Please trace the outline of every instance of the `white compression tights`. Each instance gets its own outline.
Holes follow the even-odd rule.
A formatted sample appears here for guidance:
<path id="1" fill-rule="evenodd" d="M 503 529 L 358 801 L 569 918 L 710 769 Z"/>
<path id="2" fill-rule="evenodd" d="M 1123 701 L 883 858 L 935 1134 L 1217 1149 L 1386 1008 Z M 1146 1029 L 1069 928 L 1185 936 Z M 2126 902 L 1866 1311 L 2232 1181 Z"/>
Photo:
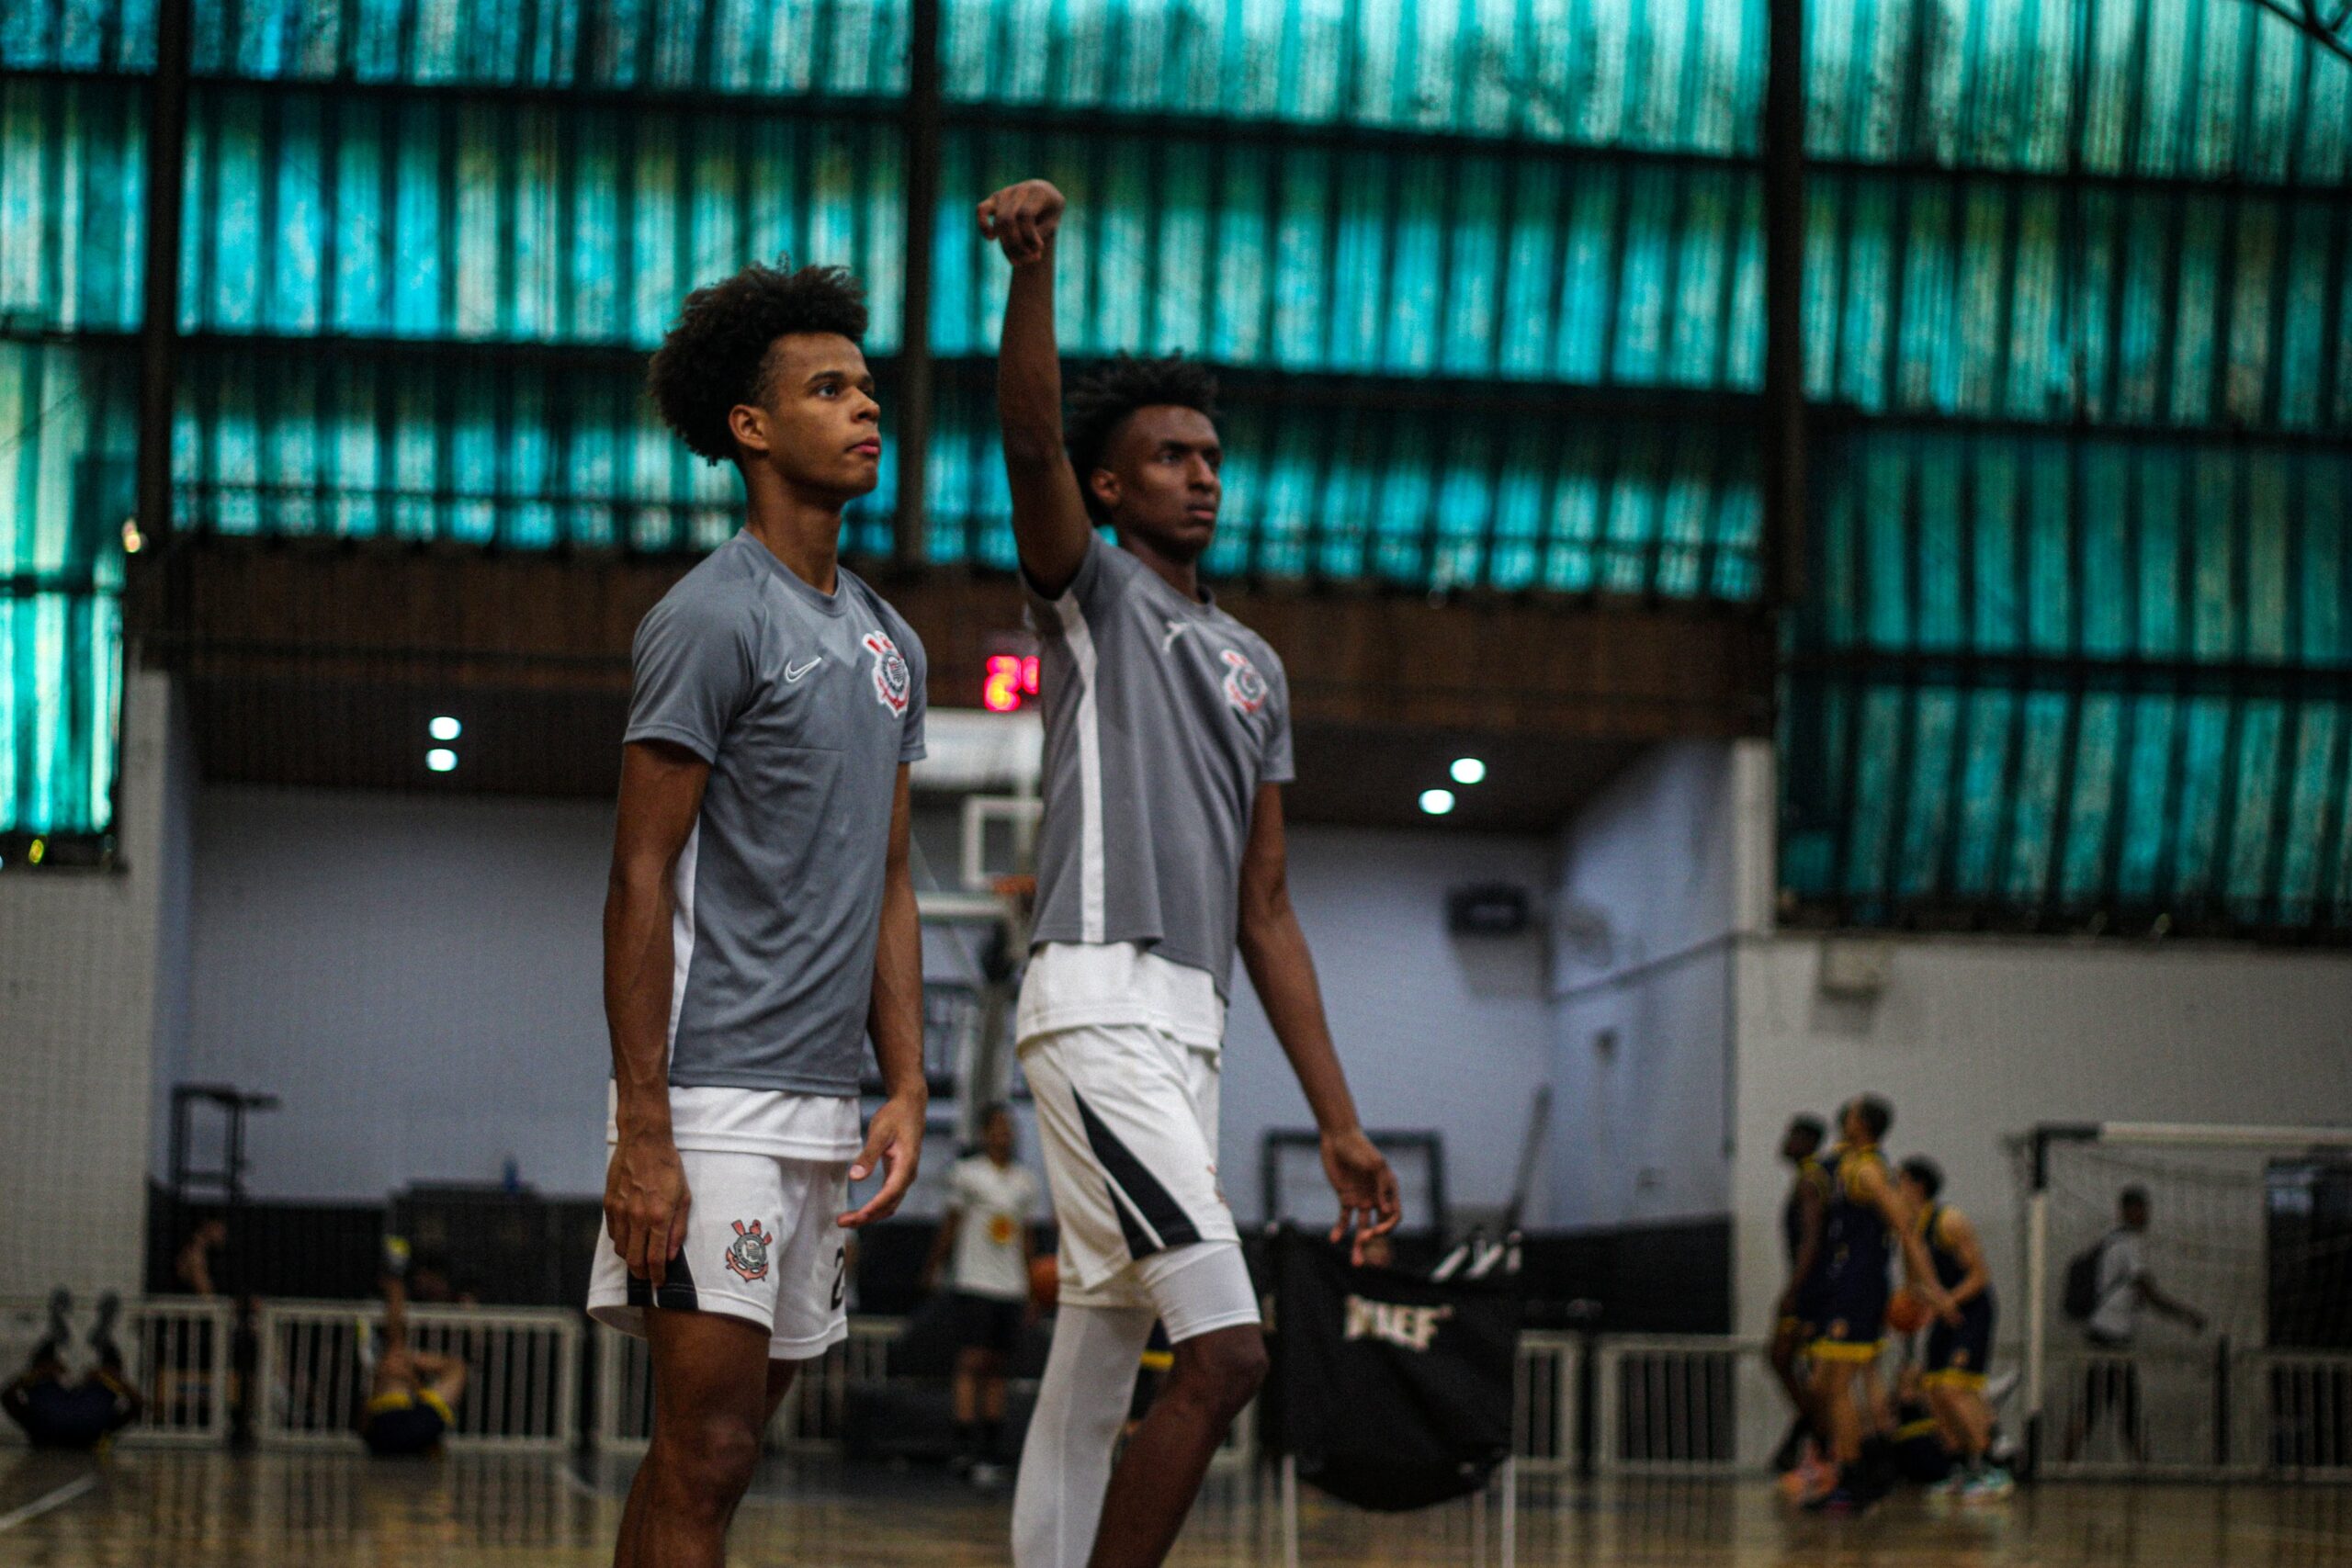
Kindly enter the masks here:
<path id="1" fill-rule="evenodd" d="M 1130 1407 L 1136 1373 L 1157 1314 L 1151 1307 L 1104 1307 L 1065 1304 L 1057 1314 L 1049 1357 L 1023 1450 L 1012 1517 L 1014 1568 L 1082 1568 L 1092 1550 L 1117 1438 Z"/>
<path id="2" fill-rule="evenodd" d="M 1049 1358 L 1026 1438 L 1015 1492 L 1012 1528 L 1015 1568 L 1083 1568 L 1091 1552 L 1118 1436 L 1130 1408 L 1138 1367 L 1155 1320 L 1165 1321 L 1170 1344 L 1260 1320 L 1258 1303 L 1239 1247 L 1231 1240 L 1192 1244 L 1151 1256 L 1102 1289 L 1111 1299 L 1090 1302 L 1069 1292 L 1057 1315 Z"/>

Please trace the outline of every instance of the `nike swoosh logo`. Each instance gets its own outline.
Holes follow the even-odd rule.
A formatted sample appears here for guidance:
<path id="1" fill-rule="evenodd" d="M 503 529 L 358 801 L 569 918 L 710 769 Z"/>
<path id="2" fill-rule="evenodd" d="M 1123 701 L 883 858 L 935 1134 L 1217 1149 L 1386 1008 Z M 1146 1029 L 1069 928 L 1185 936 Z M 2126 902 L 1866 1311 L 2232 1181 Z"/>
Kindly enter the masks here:
<path id="1" fill-rule="evenodd" d="M 797 683 L 824 660 L 820 656 L 797 667 L 787 663 L 784 675 L 787 683 Z"/>
<path id="2" fill-rule="evenodd" d="M 1172 646 L 1177 637 L 1192 628 L 1190 623 L 1177 622 L 1168 622 L 1166 633 L 1162 641 L 1163 652 L 1168 651 Z"/>

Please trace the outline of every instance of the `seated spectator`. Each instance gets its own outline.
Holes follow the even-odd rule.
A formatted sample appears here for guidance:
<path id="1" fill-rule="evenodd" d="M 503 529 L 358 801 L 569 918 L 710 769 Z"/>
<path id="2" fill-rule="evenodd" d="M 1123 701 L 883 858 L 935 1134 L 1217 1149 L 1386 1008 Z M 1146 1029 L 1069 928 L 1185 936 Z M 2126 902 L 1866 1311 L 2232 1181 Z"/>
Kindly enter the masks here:
<path id="1" fill-rule="evenodd" d="M 71 1293 L 60 1287 L 50 1300 L 50 1333 L 32 1351 L 22 1371 L 0 1394 L 0 1405 L 23 1428 L 34 1448 L 92 1450 L 138 1417 L 142 1401 L 124 1374 L 124 1362 L 112 1336 L 120 1301 L 112 1292 L 101 1298 L 88 1343 L 96 1361 L 77 1379 L 70 1379 L 64 1354 L 70 1341 Z"/>

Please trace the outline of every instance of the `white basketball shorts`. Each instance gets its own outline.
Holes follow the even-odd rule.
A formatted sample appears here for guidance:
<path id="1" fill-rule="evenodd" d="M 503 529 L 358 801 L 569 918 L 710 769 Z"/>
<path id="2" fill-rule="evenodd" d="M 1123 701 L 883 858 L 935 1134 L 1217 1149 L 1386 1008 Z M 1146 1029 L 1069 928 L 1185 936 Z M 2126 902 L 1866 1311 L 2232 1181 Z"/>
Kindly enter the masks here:
<path id="1" fill-rule="evenodd" d="M 1032 1093 L 1060 1240 L 1058 1264 L 1062 1301 L 1077 1306 L 1133 1306 L 1151 1302 L 1137 1267 L 1198 1243 L 1238 1243 L 1234 1222 L 1221 1192 L 1216 1165 L 1218 1065 L 1216 1054 L 1193 1049 L 1148 1024 L 1104 1024 L 1056 1030 L 1021 1042 L 1021 1062 Z"/>
<path id="2" fill-rule="evenodd" d="M 769 1359 L 794 1360 L 814 1358 L 847 1337 L 845 1236 L 834 1221 L 847 1207 L 847 1161 L 811 1161 L 763 1154 L 690 1150 L 678 1152 L 692 1201 L 684 1247 L 669 1263 L 662 1290 L 628 1274 L 607 1231 L 600 1235 L 588 1301 L 591 1318 L 642 1338 L 647 1307 L 715 1313 L 747 1319 L 770 1334 Z"/>

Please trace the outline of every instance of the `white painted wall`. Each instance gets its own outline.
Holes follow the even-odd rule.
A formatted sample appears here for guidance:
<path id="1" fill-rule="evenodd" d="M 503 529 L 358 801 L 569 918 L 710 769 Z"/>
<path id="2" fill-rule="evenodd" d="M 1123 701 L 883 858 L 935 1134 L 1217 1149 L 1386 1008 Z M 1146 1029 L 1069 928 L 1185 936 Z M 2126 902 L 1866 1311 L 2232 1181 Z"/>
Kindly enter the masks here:
<path id="1" fill-rule="evenodd" d="M 1731 742 L 1692 741 L 1659 745 L 1648 750 L 1583 809 L 1565 831 L 1555 909 L 1555 1131 L 1553 1223 L 1583 1228 L 1721 1215 L 1729 1204 L 1733 933 L 1753 901 L 1736 847 L 1734 802 L 1754 784 L 1755 762 Z"/>
<path id="2" fill-rule="evenodd" d="M 0 1296 L 42 1294 L 62 1282 L 84 1296 L 106 1289 L 135 1292 L 141 1275 L 158 923 L 167 864 L 163 831 L 172 708 L 169 685 L 163 677 L 133 673 L 125 685 L 119 839 L 121 868 L 111 872 L 14 871 L 0 876 Z"/>
<path id="3" fill-rule="evenodd" d="M 1452 832 L 1293 828 L 1289 834 L 1292 897 L 1315 957 L 1333 1034 L 1367 1127 L 1438 1130 L 1445 1135 L 1449 1198 L 1456 1207 L 1498 1208 L 1510 1195 L 1532 1098 L 1549 1072 L 1550 1034 L 1541 938 L 1461 938 L 1447 933 L 1444 900 L 1447 890 L 1468 882 L 1514 881 L 1539 894 L 1553 877 L 1551 847 L 1539 839 Z M 1221 1090 L 1223 1186 L 1239 1220 L 1261 1220 L 1259 1153 L 1266 1129 L 1313 1127 L 1304 1098 L 1237 960 Z M 1538 1171 L 1528 1223 L 1544 1224 L 1546 1181 Z"/>
<path id="4" fill-rule="evenodd" d="M 209 788 L 198 797 L 186 1077 L 220 1079 L 282 1094 L 286 1109 L 254 1123 L 254 1188 L 260 1196 L 375 1199 L 418 1178 L 492 1180 L 511 1151 L 525 1180 L 552 1194 L 600 1191 L 606 1053 L 596 966 L 611 811 L 603 802 L 567 803 Z M 1547 1009 L 1535 939 L 1460 942 L 1444 934 L 1443 891 L 1461 881 L 1514 876 L 1540 889 L 1551 876 L 1544 842 L 1435 831 L 1403 834 L 1299 829 L 1292 833 L 1293 893 L 1318 961 L 1335 1030 L 1370 1122 L 1446 1131 L 1456 1197 L 1498 1204 L 1508 1190 L 1525 1105 L 1548 1069 Z M 1263 1128 L 1309 1125 L 1304 1102 L 1238 966 L 1223 1100 L 1227 1190 L 1243 1219 L 1258 1217 L 1257 1149 Z M 927 815 L 920 829 L 933 865 L 952 875 L 952 824 Z"/>

